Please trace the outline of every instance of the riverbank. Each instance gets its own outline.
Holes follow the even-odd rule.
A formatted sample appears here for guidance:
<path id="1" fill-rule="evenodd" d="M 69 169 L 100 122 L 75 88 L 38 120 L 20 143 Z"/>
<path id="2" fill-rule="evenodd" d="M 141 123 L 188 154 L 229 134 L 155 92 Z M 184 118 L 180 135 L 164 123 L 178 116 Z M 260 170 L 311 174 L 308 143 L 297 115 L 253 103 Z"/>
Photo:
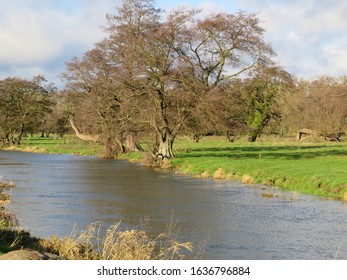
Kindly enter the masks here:
<path id="1" fill-rule="evenodd" d="M 56 260 L 62 259 L 69 260 L 171 260 L 194 259 L 202 258 L 203 248 L 193 246 L 192 242 L 181 242 L 177 240 L 174 224 L 171 225 L 167 232 L 160 233 L 157 237 L 150 237 L 149 232 L 139 229 L 120 230 L 120 223 L 112 226 L 108 229 L 104 237 L 99 235 L 101 224 L 90 224 L 86 229 L 80 231 L 74 230 L 70 236 L 63 238 L 51 237 L 51 239 L 42 239 L 31 236 L 29 232 L 21 230 L 16 227 L 10 226 L 0 226 L 0 260 L 43 260 L 47 259 Z M 0 216 L 0 223 L 4 220 Z"/>
<path id="2" fill-rule="evenodd" d="M 183 138 L 175 141 L 175 157 L 165 166 L 177 172 L 201 178 L 211 178 L 241 181 L 246 184 L 260 184 L 279 187 L 283 189 L 332 199 L 347 201 L 347 174 L 345 167 L 347 160 L 347 142 L 338 143 L 326 142 L 298 143 L 292 139 L 272 138 L 261 138 L 257 143 L 251 143 L 241 140 L 231 144 L 220 137 L 205 137 L 197 144 Z M 97 155 L 102 153 L 102 147 L 94 143 L 82 142 L 75 138 L 70 137 L 58 140 L 34 138 L 25 140 L 21 146 L 17 148 L 24 151 L 46 153 L 90 155 Z M 138 152 L 130 154 L 121 155 L 121 159 L 139 162 L 143 162 L 147 154 Z"/>
<path id="3" fill-rule="evenodd" d="M 11 251 L 19 249 L 24 246 L 31 249 L 37 248 L 37 243 L 38 239 L 31 237 L 29 233 L 22 230 L 18 229 L 18 222 L 15 216 L 11 213 L 7 212 L 4 206 L 10 203 L 10 198 L 9 191 L 15 187 L 13 183 L 5 181 L 0 176 L 0 255 L 6 254 Z"/>
<path id="4" fill-rule="evenodd" d="M 284 190 L 293 191 L 325 198 L 347 201 L 347 172 L 345 168 L 347 160 L 347 143 L 318 142 L 314 143 L 299 143 L 293 140 L 277 139 L 267 139 L 254 143 L 240 141 L 232 144 L 217 137 L 206 137 L 198 143 L 194 143 L 182 139 L 175 144 L 176 157 L 170 161 L 170 167 L 177 172 L 201 178 L 209 178 L 240 181 L 246 184 L 259 184 L 278 187 Z M 122 158 L 141 162 L 143 155 L 139 154 L 122 155 Z"/>

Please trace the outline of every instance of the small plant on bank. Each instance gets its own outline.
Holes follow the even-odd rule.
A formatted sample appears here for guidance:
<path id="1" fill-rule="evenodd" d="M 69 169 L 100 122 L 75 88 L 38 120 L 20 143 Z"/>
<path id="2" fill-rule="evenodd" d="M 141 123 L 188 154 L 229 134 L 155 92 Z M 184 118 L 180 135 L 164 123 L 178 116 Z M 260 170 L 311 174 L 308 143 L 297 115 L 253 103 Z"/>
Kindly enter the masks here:
<path id="1" fill-rule="evenodd" d="M 6 189 L 10 189 L 16 186 L 14 184 L 11 180 L 10 182 L 4 181 L 2 176 L 0 176 L 0 193 L 4 192 L 2 191 Z"/>
<path id="2" fill-rule="evenodd" d="M 10 228 L 18 226 L 18 221 L 14 214 L 9 213 L 5 212 L 3 208 L 0 208 L 0 229 L 5 228 Z"/>
<path id="3" fill-rule="evenodd" d="M 10 198 L 9 194 L 8 194 L 3 191 L 6 190 L 13 188 L 14 186 L 13 182 L 8 182 L 4 181 L 2 177 L 0 177 L 0 228 L 4 228 L 16 226 L 18 225 L 18 221 L 14 215 L 9 213 L 5 212 L 3 207 L 1 205 L 5 204 L 10 202 Z"/>
<path id="4" fill-rule="evenodd" d="M 224 171 L 223 168 L 218 168 L 215 172 L 213 176 L 215 180 L 216 179 L 224 179 L 226 176 Z"/>

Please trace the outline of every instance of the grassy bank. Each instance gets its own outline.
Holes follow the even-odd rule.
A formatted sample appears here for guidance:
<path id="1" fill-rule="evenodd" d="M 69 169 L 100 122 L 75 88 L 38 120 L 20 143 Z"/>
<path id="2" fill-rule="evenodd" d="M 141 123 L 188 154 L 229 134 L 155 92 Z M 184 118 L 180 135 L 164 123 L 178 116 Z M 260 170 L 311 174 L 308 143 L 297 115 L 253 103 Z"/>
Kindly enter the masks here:
<path id="1" fill-rule="evenodd" d="M 294 139 L 270 138 L 263 137 L 256 144 L 240 140 L 232 144 L 219 137 L 205 137 L 198 143 L 194 143 L 184 138 L 177 140 L 174 147 L 176 156 L 171 162 L 172 168 L 185 174 L 192 175 L 202 178 L 209 178 L 238 180 L 251 184 L 262 184 L 281 187 L 286 190 L 290 190 L 334 199 L 347 200 L 347 173 L 346 169 L 347 157 L 347 142 L 336 143 L 332 142 L 297 143 Z M 50 153 L 69 153 L 85 155 L 97 155 L 102 152 L 102 148 L 96 144 L 82 142 L 72 136 L 57 140 L 36 138 L 26 139 L 21 146 L 23 150 Z M 140 153 L 135 153 L 127 155 L 121 155 L 123 159 L 138 161 L 145 155 Z"/>
<path id="2" fill-rule="evenodd" d="M 191 175 L 201 178 L 208 178 L 238 180 L 246 184 L 261 184 L 280 187 L 283 189 L 328 198 L 347 201 L 347 143 L 325 142 L 299 143 L 292 139 L 270 138 L 265 137 L 254 143 L 240 140 L 234 143 L 230 143 L 219 137 L 205 137 L 198 144 L 182 139 L 175 143 L 175 157 L 171 162 L 171 168 L 184 174 Z M 131 160 L 137 160 L 141 155 L 136 154 L 123 156 Z"/>
<path id="3" fill-rule="evenodd" d="M 269 141 L 254 143 L 241 142 L 233 143 L 224 142 L 219 139 L 206 139 L 196 144 L 181 141 L 177 146 L 177 156 L 171 163 L 174 168 L 188 174 L 192 174 L 201 177 L 213 177 L 217 179 L 233 179 L 249 183 L 257 183 L 274 186 L 278 186 L 284 189 L 336 199 L 342 199 L 347 191 L 347 143 L 299 143 L 292 141 Z"/>
<path id="4" fill-rule="evenodd" d="M 72 135 L 67 136 L 58 138 L 55 138 L 28 137 L 23 139 L 20 146 L 14 146 L 3 148 L 6 150 L 18 150 L 28 152 L 42 153 L 59 154 L 73 154 L 87 156 L 96 156 L 102 153 L 103 149 L 104 148 L 97 143 L 91 142 L 84 142 Z"/>

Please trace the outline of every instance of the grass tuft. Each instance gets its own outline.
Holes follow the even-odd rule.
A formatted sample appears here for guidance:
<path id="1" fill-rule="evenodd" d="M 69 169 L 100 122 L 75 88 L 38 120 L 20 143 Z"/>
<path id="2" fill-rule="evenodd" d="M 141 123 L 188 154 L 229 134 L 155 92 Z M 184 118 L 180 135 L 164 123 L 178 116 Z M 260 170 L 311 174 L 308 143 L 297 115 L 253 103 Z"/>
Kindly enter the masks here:
<path id="1" fill-rule="evenodd" d="M 224 172 L 223 168 L 218 168 L 214 173 L 213 177 L 215 178 L 213 179 L 225 179 L 226 177 L 226 176 Z"/>
<path id="2" fill-rule="evenodd" d="M 206 169 L 203 173 L 202 172 L 200 176 L 202 179 L 206 179 L 210 177 L 209 173 Z"/>
<path id="3" fill-rule="evenodd" d="M 241 182 L 244 184 L 251 185 L 249 184 L 254 184 L 255 182 L 255 181 L 251 176 L 247 175 L 243 175 L 241 179 Z"/>

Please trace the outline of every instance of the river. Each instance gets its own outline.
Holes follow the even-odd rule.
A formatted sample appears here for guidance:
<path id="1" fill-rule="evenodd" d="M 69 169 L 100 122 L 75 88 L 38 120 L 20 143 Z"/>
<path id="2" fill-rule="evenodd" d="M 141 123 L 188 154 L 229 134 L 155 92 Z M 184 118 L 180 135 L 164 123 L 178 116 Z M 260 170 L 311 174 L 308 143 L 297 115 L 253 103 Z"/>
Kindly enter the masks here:
<path id="1" fill-rule="evenodd" d="M 254 260 L 295 259 L 347 259 L 347 205 L 338 201 L 321 200 L 313 197 L 275 190 L 265 190 L 260 187 L 246 186 L 238 182 L 199 179 L 144 167 L 127 161 L 101 159 L 96 157 L 84 157 L 72 155 L 54 155 L 4 151 L 0 151 L 0 175 L 6 180 L 12 180 L 16 186 L 11 192 L 12 203 L 7 208 L 16 215 L 22 227 L 28 230 L 35 236 L 48 237 L 55 235 L 62 237 L 70 235 L 74 225 L 81 229 L 95 221 L 107 226 L 122 221 L 122 225 L 130 228 L 138 226 L 143 218 L 148 217 L 152 232 L 162 232 L 173 215 L 180 227 L 180 240 L 198 243 L 207 240 L 206 251 L 203 259 L 250 259 Z M 272 199 L 262 195 L 269 192 L 277 194 Z"/>

